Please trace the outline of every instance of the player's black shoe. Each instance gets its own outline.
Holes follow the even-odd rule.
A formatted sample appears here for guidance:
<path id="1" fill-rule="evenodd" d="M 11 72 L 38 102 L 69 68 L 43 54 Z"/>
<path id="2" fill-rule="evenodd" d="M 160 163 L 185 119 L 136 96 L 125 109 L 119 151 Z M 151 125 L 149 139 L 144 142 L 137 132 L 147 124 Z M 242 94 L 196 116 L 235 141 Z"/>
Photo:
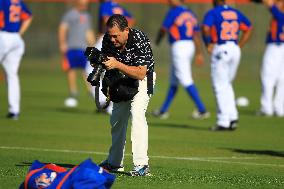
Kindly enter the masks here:
<path id="1" fill-rule="evenodd" d="M 17 114 L 9 112 L 6 116 L 6 118 L 13 120 L 18 120 L 19 118 L 19 114 Z"/>
<path id="2" fill-rule="evenodd" d="M 229 129 L 234 130 L 236 129 L 238 124 L 238 120 L 234 120 L 230 122 L 230 125 Z"/>
<path id="3" fill-rule="evenodd" d="M 212 127 L 211 126 L 210 130 L 215 132 L 216 131 L 233 131 L 235 130 L 229 127 L 225 127 L 218 125 L 216 125 Z"/>
<path id="4" fill-rule="evenodd" d="M 124 171 L 124 167 L 111 165 L 107 160 L 104 161 L 98 165 L 109 172 L 120 172 Z"/>
<path id="5" fill-rule="evenodd" d="M 151 176 L 150 171 L 149 165 L 137 165 L 139 166 L 134 166 L 133 170 L 131 171 L 130 172 L 131 176 Z"/>

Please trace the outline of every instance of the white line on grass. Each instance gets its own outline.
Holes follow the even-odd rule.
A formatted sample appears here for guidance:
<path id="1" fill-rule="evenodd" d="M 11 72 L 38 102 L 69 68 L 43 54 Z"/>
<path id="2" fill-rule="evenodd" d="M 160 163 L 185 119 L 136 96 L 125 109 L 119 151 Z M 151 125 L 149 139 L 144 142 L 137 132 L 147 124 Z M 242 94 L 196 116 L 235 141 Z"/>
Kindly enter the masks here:
<path id="1" fill-rule="evenodd" d="M 234 156 L 230 157 L 181 157 L 161 156 L 150 156 L 150 158 L 165 159 L 179 160 L 194 161 L 212 162 L 216 163 L 235 164 L 249 165 L 256 166 L 260 166 L 279 167 L 284 167 L 284 165 L 280 164 L 265 164 L 259 163 L 245 162 L 241 162 L 229 161 L 230 160 L 236 160 L 236 159 L 241 160 L 252 159 L 250 160 L 257 159 L 259 158 L 255 157 L 238 157 Z M 24 147 L 0 146 L 0 149 L 13 150 L 35 151 L 50 152 L 70 153 L 89 154 L 103 155 L 107 155 L 108 154 L 103 152 L 89 151 L 76 150 L 56 149 L 46 149 L 42 148 Z M 125 156 L 131 156 L 131 154 L 125 154 Z M 228 161 L 224 161 L 224 160 L 228 160 Z"/>

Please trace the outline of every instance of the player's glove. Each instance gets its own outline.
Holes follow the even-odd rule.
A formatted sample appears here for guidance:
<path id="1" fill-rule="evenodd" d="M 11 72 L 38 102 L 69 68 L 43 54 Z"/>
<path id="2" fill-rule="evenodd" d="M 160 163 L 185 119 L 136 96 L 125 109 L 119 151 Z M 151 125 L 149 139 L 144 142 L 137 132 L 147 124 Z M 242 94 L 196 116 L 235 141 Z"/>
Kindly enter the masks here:
<path id="1" fill-rule="evenodd" d="M 251 0 L 251 2 L 258 3 L 262 3 L 264 1 L 262 0 Z"/>

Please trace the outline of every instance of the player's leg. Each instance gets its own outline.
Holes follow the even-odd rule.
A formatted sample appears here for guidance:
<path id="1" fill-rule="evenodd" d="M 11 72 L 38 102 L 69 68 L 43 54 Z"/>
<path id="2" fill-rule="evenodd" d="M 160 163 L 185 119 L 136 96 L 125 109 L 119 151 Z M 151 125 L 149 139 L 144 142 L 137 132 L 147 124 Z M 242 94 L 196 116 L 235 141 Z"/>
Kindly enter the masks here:
<path id="1" fill-rule="evenodd" d="M 77 77 L 76 74 L 77 76 L 76 70 L 72 68 L 70 68 L 67 72 L 68 87 L 69 91 L 69 96 L 72 97 L 77 98 L 78 93 L 76 77 Z"/>
<path id="2" fill-rule="evenodd" d="M 230 124 L 230 120 L 229 115 L 230 108 L 228 108 L 228 91 L 232 90 L 230 82 L 228 61 L 230 60 L 226 53 L 227 49 L 225 45 L 217 45 L 214 49 L 212 55 L 211 62 L 212 60 L 211 67 L 211 76 L 214 94 L 215 94 L 217 105 L 217 125 L 224 128 L 229 128 Z"/>
<path id="3" fill-rule="evenodd" d="M 154 115 L 152 116 L 158 117 L 162 119 L 166 119 L 170 116 L 169 115 L 168 111 L 170 106 L 173 101 L 176 94 L 178 90 L 178 79 L 175 74 L 175 68 L 173 64 L 173 59 L 172 62 L 170 66 L 169 73 L 169 86 L 168 88 L 166 97 L 164 101 L 163 102 L 162 106 L 158 109 L 154 110 L 152 114 Z"/>
<path id="4" fill-rule="evenodd" d="M 178 79 L 178 80 L 181 84 L 186 90 L 189 95 L 192 99 L 199 113 L 206 113 L 206 109 L 201 99 L 198 91 L 193 81 L 191 69 L 192 60 L 194 56 L 195 49 L 194 44 L 192 41 L 181 41 L 174 43 L 172 47 L 172 54 L 174 69 L 174 74 Z"/>
<path id="5" fill-rule="evenodd" d="M 113 111 L 111 116 L 110 119 L 111 126 L 112 144 L 109 151 L 109 155 L 107 160 L 108 162 L 109 163 L 115 167 L 123 167 L 123 163 L 124 153 L 126 138 L 126 134 L 130 112 L 130 101 L 126 101 L 128 102 L 124 102 L 114 103 L 113 107 Z"/>
<path id="6" fill-rule="evenodd" d="M 273 44 L 269 44 L 266 48 L 263 59 L 263 62 L 261 70 L 262 93 L 261 96 L 261 107 L 260 111 L 265 115 L 269 116 L 273 115 L 273 99 L 274 89 L 276 82 L 276 78 L 275 73 L 277 69 L 274 59 L 274 57 L 278 55 L 276 54 L 275 53 L 275 48 L 276 48 Z"/>
<path id="7" fill-rule="evenodd" d="M 277 57 L 275 57 L 275 63 L 277 60 L 278 64 L 278 68 L 275 73 L 278 76 L 276 86 L 274 102 L 274 108 L 276 116 L 283 117 L 284 117 L 284 73 L 283 75 L 284 71 L 284 45 L 280 45 L 277 49 Z"/>
<path id="8" fill-rule="evenodd" d="M 80 54 L 78 49 L 69 49 L 66 54 L 66 58 L 69 65 L 68 66 L 67 75 L 67 79 L 69 92 L 69 96 L 75 98 L 76 98 L 78 94 L 77 83 L 77 76 L 76 69 L 80 67 L 79 66 L 81 58 L 81 54 Z"/>
<path id="9" fill-rule="evenodd" d="M 231 45 L 233 46 L 229 47 L 230 49 L 229 53 L 232 53 L 231 58 L 232 56 L 232 59 L 228 66 L 229 66 L 229 73 L 230 85 L 230 89 L 228 92 L 228 101 L 229 113 L 230 121 L 237 121 L 238 119 L 238 112 L 235 99 L 235 95 L 233 87 L 233 82 L 237 73 L 237 72 L 239 65 L 241 56 L 241 52 L 240 47 L 236 45 Z"/>
<path id="10" fill-rule="evenodd" d="M 172 64 L 171 63 L 170 74 L 170 84 L 168 89 L 166 98 L 163 103 L 163 104 L 160 109 L 160 113 L 162 114 L 168 112 L 168 110 L 175 96 L 178 89 L 178 81 L 174 73 L 174 68 Z"/>
<path id="11" fill-rule="evenodd" d="M 12 114 L 17 115 L 20 113 L 20 84 L 18 72 L 20 64 L 20 62 L 24 52 L 24 43 L 20 36 L 16 35 L 13 37 L 11 37 L 10 42 L 12 46 L 11 47 L 9 51 L 5 56 L 2 63 L 6 74 L 8 86 L 8 96 L 9 110 L 8 110 L 12 117 Z"/>

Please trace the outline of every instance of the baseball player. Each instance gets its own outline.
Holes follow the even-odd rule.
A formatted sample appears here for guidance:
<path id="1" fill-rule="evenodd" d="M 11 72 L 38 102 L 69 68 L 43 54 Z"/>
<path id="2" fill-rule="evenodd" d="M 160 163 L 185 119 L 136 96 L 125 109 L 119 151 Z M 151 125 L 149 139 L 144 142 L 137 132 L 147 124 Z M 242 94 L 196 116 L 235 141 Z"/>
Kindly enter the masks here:
<path id="1" fill-rule="evenodd" d="M 8 86 L 8 100 L 9 108 L 7 118 L 17 120 L 20 113 L 20 85 L 19 80 L 18 71 L 20 64 L 21 59 L 24 53 L 24 42 L 22 36 L 26 31 L 30 25 L 32 20 L 32 13 L 22 1 L 23 0 L 1 0 L 0 3 L 0 64 L 2 64 L 5 72 Z"/>
<path id="2" fill-rule="evenodd" d="M 74 7 L 66 12 L 63 17 L 60 24 L 58 34 L 60 50 L 64 58 L 63 64 L 63 68 L 67 73 L 68 85 L 69 89 L 70 97 L 66 99 L 65 103 L 68 107 L 68 101 L 74 101 L 74 104 L 70 104 L 70 107 L 74 107 L 78 104 L 76 98 L 78 93 L 76 81 L 76 70 L 84 70 L 87 64 L 87 60 L 84 54 L 85 48 L 94 44 L 95 42 L 95 37 L 94 33 L 92 29 L 92 23 L 90 14 L 87 11 L 89 0 L 75 0 Z M 86 75 L 84 71 L 82 74 L 85 82 Z M 86 81 L 86 85 L 89 91 L 90 90 L 90 86 Z"/>
<path id="3" fill-rule="evenodd" d="M 223 131 L 227 130 L 231 131 L 235 129 L 239 118 L 238 115 L 232 83 L 237 72 L 241 56 L 241 49 L 245 44 L 251 35 L 252 27 L 250 21 L 239 11 L 227 5 L 225 0 L 213 0 L 214 8 L 208 11 L 205 16 L 202 27 L 204 40 L 208 51 L 211 55 L 211 77 L 215 96 L 217 103 L 217 125 L 211 128 L 214 131 Z M 240 37 L 240 31 L 242 31 L 242 35 Z"/>
<path id="4" fill-rule="evenodd" d="M 170 84 L 167 96 L 163 104 L 160 109 L 154 111 L 153 115 L 162 119 L 168 118 L 168 111 L 169 107 L 175 96 L 178 88 L 179 83 L 184 87 L 192 99 L 196 106 L 197 110 L 193 112 L 192 116 L 197 119 L 208 118 L 209 114 L 200 98 L 198 91 L 194 84 L 191 71 L 191 62 L 195 53 L 196 63 L 198 64 L 202 64 L 204 59 L 202 54 L 201 45 L 201 41 L 199 35 L 199 27 L 197 19 L 193 12 L 189 9 L 183 5 L 183 0 L 169 0 L 170 8 L 164 20 L 161 28 L 159 32 L 156 41 L 157 46 L 168 31 L 169 35 L 169 42 L 171 46 L 171 51 L 172 63 L 170 71 Z"/>
<path id="5" fill-rule="evenodd" d="M 99 22 L 98 21 L 99 34 L 98 39 L 95 45 L 96 48 L 100 50 L 102 47 L 102 43 L 104 34 L 106 31 L 106 25 L 108 18 L 114 14 L 119 14 L 125 16 L 128 22 L 130 27 L 132 27 L 133 26 L 135 21 L 132 15 L 124 8 L 117 3 L 111 0 L 100 0 L 99 12 L 98 16 Z M 99 96 L 99 100 L 102 105 L 106 102 L 106 98 L 104 94 L 99 90 L 100 91 Z M 87 64 L 86 69 L 86 74 L 88 74 L 92 72 L 93 68 L 90 64 Z M 111 115 L 113 103 L 111 101 L 110 104 L 106 109 L 106 112 Z M 91 92 L 93 97 L 95 97 L 95 87 L 92 87 Z M 99 83 L 102 84 L 102 82 Z"/>
<path id="6" fill-rule="evenodd" d="M 263 59 L 263 62 L 261 72 L 262 89 L 261 102 L 261 108 L 259 114 L 266 116 L 271 116 L 274 114 L 279 117 L 284 117 L 284 54 L 284 0 L 263 0 L 264 4 L 268 7 L 271 13 L 272 17 L 269 31 L 266 40 L 267 44 Z"/>

